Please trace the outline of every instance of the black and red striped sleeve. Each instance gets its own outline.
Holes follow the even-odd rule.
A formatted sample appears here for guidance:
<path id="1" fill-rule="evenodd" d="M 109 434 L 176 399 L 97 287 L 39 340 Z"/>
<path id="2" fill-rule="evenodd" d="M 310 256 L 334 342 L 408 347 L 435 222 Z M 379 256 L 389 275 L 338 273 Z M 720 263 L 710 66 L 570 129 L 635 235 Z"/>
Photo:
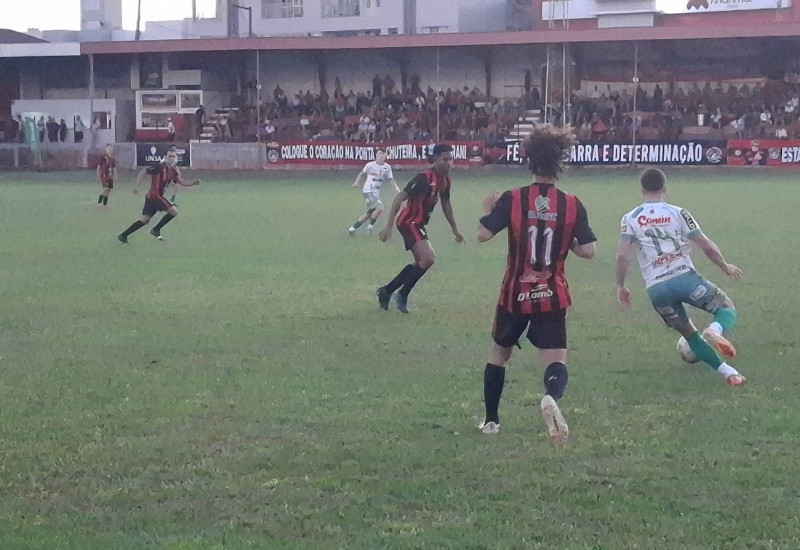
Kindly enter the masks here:
<path id="1" fill-rule="evenodd" d="M 493 234 L 497 234 L 504 229 L 510 226 L 512 196 L 510 191 L 505 191 L 498 200 L 490 213 L 479 220 L 480 224 Z"/>

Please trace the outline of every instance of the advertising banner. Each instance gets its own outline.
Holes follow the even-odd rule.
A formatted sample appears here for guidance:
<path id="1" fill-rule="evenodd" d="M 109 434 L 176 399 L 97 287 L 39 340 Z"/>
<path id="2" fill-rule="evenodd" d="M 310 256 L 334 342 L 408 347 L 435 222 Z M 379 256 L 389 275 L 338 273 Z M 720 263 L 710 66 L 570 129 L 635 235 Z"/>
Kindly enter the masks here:
<path id="1" fill-rule="evenodd" d="M 570 153 L 569 164 L 580 166 L 623 165 L 633 163 L 651 165 L 720 165 L 725 163 L 726 142 L 722 141 L 707 142 L 693 141 L 681 142 L 649 141 L 635 144 L 622 144 L 587 142 L 572 146 Z M 527 159 L 519 141 L 508 141 L 504 147 L 487 147 L 487 163 L 506 164 L 527 164 Z"/>
<path id="2" fill-rule="evenodd" d="M 792 4 L 791 0 L 688 0 L 655 0 L 655 10 L 660 13 L 669 14 L 702 13 L 719 12 L 744 11 L 789 8 Z"/>
<path id="3" fill-rule="evenodd" d="M 743 166 L 800 166 L 800 140 L 757 140 L 737 139 L 728 141 L 728 165 Z"/>
<path id="4" fill-rule="evenodd" d="M 173 144 L 168 143 L 140 143 L 136 142 L 136 166 L 149 166 L 158 164 L 162 162 L 166 153 Z M 187 167 L 191 166 L 190 149 L 187 147 L 176 146 L 178 157 L 178 166 Z"/>
<path id="5" fill-rule="evenodd" d="M 427 149 L 429 144 L 424 142 L 361 143 L 349 142 L 268 142 L 266 146 L 267 165 L 307 165 L 328 166 L 347 165 L 360 166 L 375 159 L 375 152 L 379 147 L 386 149 L 388 162 L 393 166 L 424 166 L 427 162 Z M 483 165 L 483 142 L 449 142 L 442 142 L 453 146 L 454 165 L 460 166 Z"/>

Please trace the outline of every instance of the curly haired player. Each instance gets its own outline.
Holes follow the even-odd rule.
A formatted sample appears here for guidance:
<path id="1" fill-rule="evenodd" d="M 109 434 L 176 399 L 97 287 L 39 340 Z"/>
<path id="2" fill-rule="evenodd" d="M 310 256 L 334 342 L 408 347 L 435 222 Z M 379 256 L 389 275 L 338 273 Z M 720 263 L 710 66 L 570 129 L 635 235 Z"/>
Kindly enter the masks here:
<path id="1" fill-rule="evenodd" d="M 494 342 L 490 359 L 484 370 L 484 392 L 485 418 L 477 427 L 485 434 L 496 434 L 501 430 L 498 410 L 505 379 L 506 365 L 511 357 L 513 348 L 527 329 L 527 338 L 539 351 L 540 362 L 545 369 L 543 378 L 545 393 L 540 405 L 550 438 L 555 443 L 562 444 L 568 441 L 569 429 L 557 403 L 564 393 L 568 383 L 566 310 L 572 304 L 565 272 L 565 261 L 570 251 L 582 258 L 591 259 L 595 254 L 595 236 L 590 226 L 585 208 L 578 198 L 557 188 L 556 183 L 574 138 L 571 127 L 557 128 L 549 123 L 535 126 L 523 143 L 535 181 L 529 185 L 507 191 L 498 198 L 496 193 L 484 199 L 485 216 L 480 219 L 477 238 L 481 242 L 490 240 L 503 229 L 507 229 L 508 237 L 507 267 L 501 286 L 492 335 Z"/>

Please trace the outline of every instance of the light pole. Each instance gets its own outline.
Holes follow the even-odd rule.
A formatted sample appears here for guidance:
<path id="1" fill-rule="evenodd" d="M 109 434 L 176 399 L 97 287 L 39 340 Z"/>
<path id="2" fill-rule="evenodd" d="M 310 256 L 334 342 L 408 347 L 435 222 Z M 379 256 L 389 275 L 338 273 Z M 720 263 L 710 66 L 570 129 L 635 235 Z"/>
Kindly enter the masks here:
<path id="1" fill-rule="evenodd" d="M 248 12 L 249 30 L 248 37 L 253 37 L 252 11 L 252 7 L 243 6 L 239 4 L 231 4 L 232 7 L 236 9 L 244 10 Z M 238 30 L 238 24 L 237 27 Z"/>

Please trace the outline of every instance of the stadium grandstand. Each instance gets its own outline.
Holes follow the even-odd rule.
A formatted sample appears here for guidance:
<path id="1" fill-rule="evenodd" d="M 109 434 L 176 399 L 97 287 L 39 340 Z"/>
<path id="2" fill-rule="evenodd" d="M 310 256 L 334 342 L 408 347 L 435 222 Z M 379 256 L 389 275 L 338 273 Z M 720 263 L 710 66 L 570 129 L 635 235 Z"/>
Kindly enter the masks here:
<path id="1" fill-rule="evenodd" d="M 534 2 L 519 0 L 457 3 L 459 9 L 441 10 L 434 3 L 357 0 L 312 2 L 218 1 L 215 17 L 148 23 L 144 31 L 122 31 L 117 1 L 105 0 L 99 10 L 85 10 L 82 31 L 46 31 L 38 39 L 22 33 L 0 31 L 0 138 L 3 142 L 0 166 L 18 166 L 21 150 L 35 141 L 26 136 L 22 118 L 33 118 L 39 126 L 38 141 L 53 163 L 87 162 L 88 152 L 107 142 L 116 142 L 125 158 L 125 144 L 176 141 L 201 151 L 206 145 L 315 142 L 380 143 L 447 141 L 479 143 L 487 150 L 503 151 L 538 120 L 576 126 L 582 143 L 721 142 L 733 139 L 795 139 L 800 137 L 797 51 L 800 47 L 800 8 L 785 0 L 677 2 L 662 0 L 609 3 L 605 0 Z M 264 165 L 268 150 L 258 146 L 258 154 L 244 165 Z M 63 127 L 53 134 L 48 123 Z M 499 157 L 484 155 L 488 163 Z"/>

